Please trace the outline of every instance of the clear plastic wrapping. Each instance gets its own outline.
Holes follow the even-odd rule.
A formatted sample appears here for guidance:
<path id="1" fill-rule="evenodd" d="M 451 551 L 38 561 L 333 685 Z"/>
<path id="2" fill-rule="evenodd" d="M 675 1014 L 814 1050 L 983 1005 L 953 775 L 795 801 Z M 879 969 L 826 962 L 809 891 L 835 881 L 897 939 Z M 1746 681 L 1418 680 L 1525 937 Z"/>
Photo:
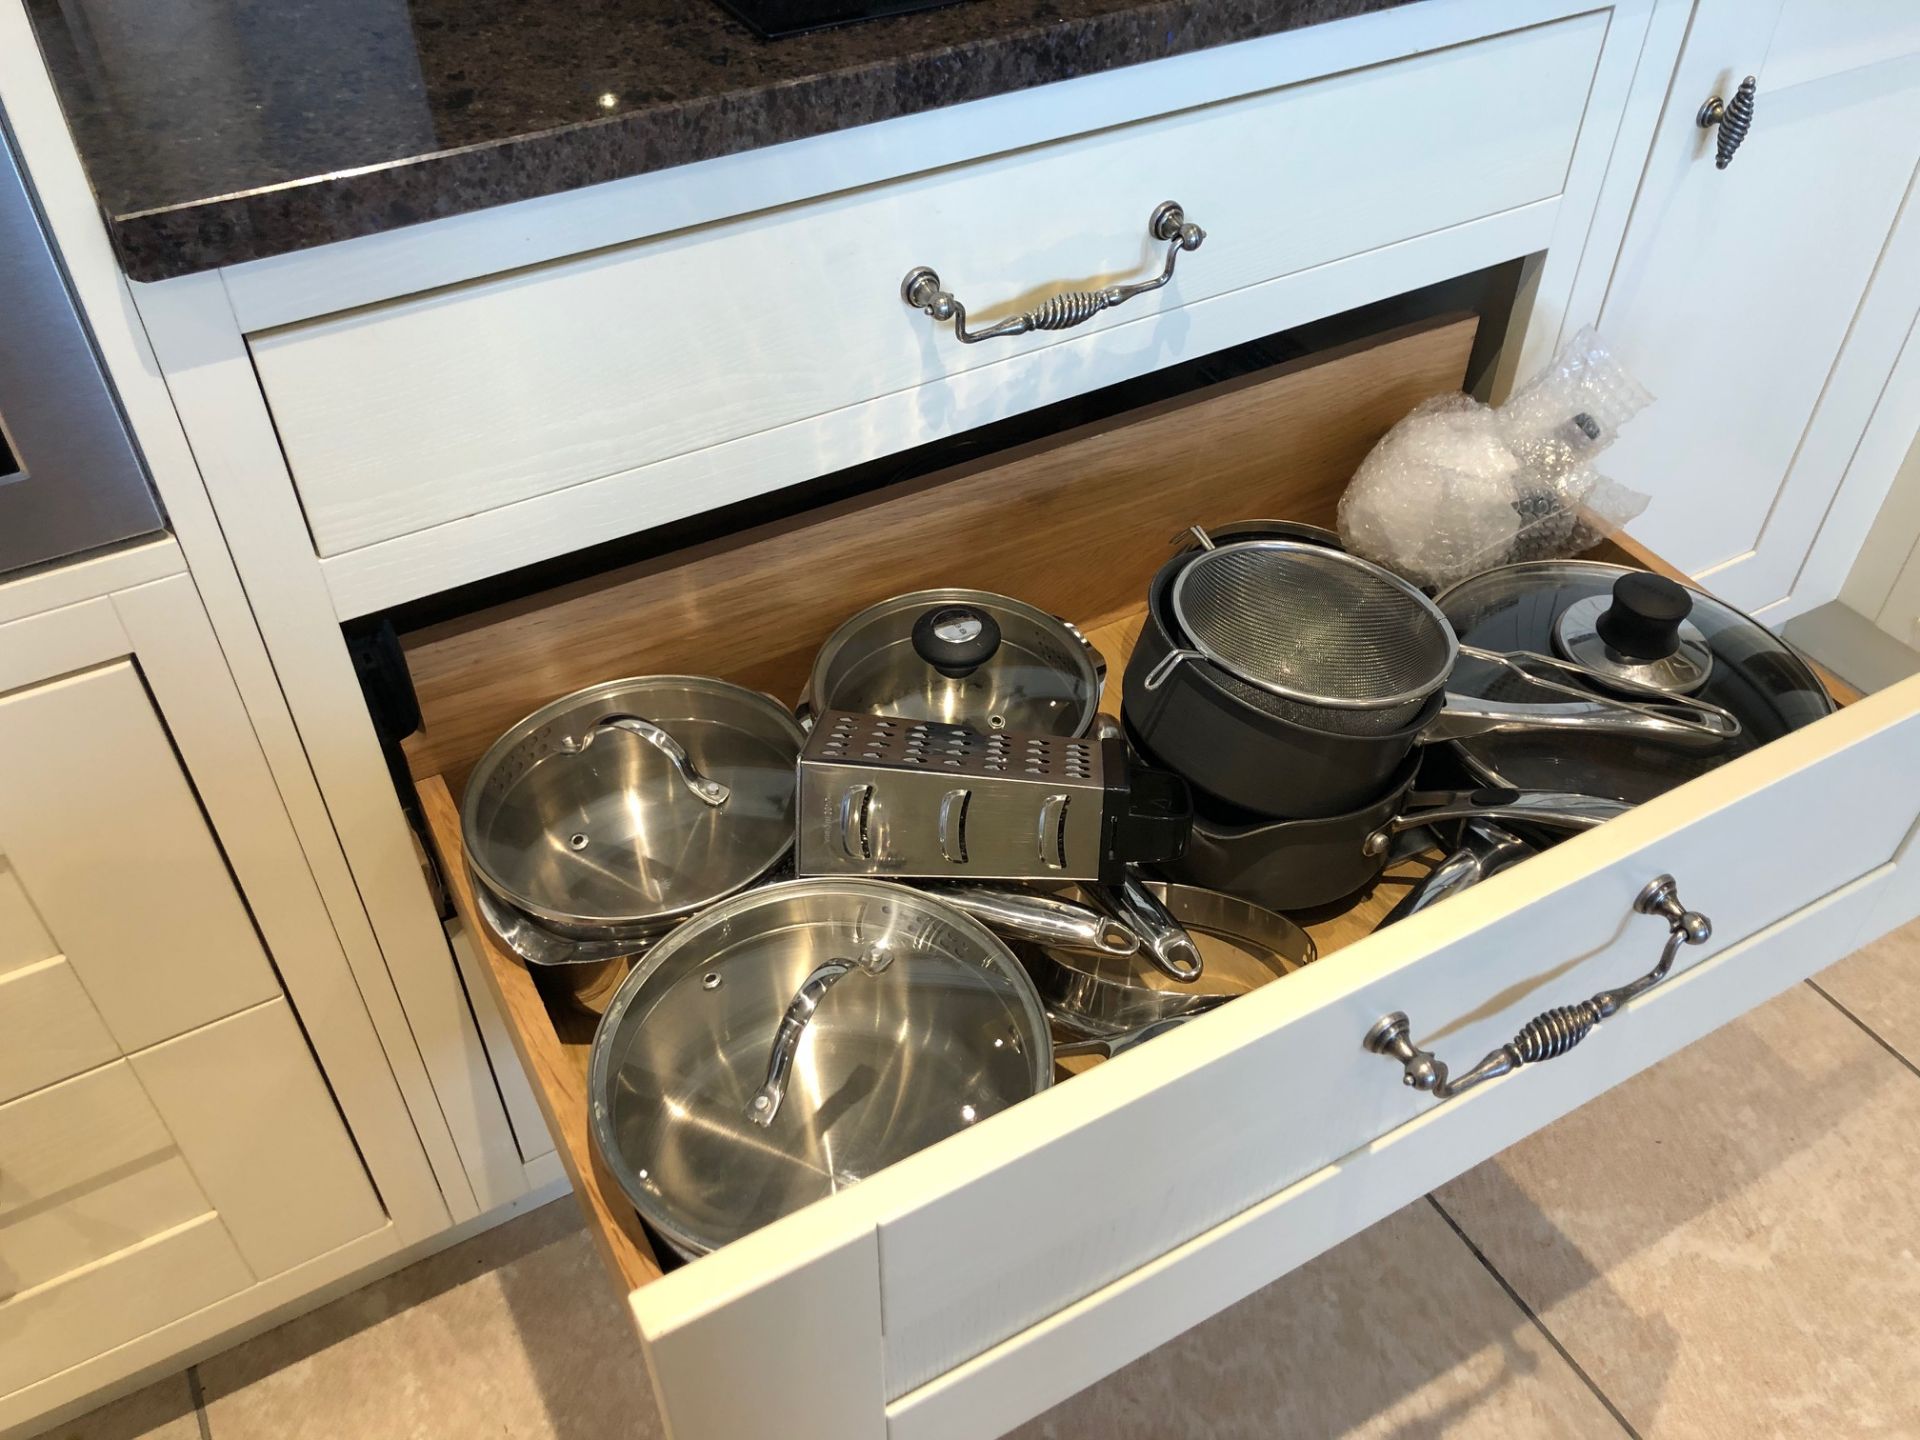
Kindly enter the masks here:
<path id="1" fill-rule="evenodd" d="M 1645 509 L 1648 497 L 1610 480 L 1594 469 L 1591 461 L 1653 397 L 1615 360 L 1593 328 L 1584 328 L 1553 361 L 1496 409 L 1460 393 L 1432 397 L 1403 418 L 1370 452 L 1340 501 L 1339 528 L 1343 544 L 1424 586 L 1441 587 L 1502 563 L 1575 555 L 1615 532 Z"/>

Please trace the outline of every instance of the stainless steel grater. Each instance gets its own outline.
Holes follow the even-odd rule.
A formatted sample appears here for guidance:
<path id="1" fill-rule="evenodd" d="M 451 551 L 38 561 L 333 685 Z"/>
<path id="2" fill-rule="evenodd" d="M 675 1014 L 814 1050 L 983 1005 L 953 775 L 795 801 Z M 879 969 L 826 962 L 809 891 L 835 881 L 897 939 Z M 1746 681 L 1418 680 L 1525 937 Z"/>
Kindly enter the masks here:
<path id="1" fill-rule="evenodd" d="M 1163 858 L 1183 850 L 1190 802 L 1177 778 L 1130 768 L 1122 742 L 1007 732 L 982 733 L 963 726 L 850 712 L 828 712 L 819 716 L 798 763 L 797 854 L 800 875 L 864 875 L 998 879 L 1098 879 L 1115 875 L 1126 860 Z"/>

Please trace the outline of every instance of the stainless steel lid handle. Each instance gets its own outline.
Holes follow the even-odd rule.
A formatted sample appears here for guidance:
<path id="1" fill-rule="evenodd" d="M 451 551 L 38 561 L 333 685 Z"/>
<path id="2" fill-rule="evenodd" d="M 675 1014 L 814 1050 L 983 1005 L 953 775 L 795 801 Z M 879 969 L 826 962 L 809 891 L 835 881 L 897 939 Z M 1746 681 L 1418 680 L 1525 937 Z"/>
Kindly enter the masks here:
<path id="1" fill-rule="evenodd" d="M 560 740 L 558 748 L 566 753 L 578 754 L 587 750 L 603 735 L 613 731 L 620 731 L 640 736 L 667 757 L 680 780 L 691 793 L 706 804 L 717 807 L 725 804 L 732 794 L 730 788 L 722 782 L 704 775 L 696 769 L 685 749 L 667 731 L 651 721 L 632 714 L 616 713 L 603 716 L 579 738 Z"/>
<path id="2" fill-rule="evenodd" d="M 747 1112 L 752 1122 L 763 1127 L 770 1125 L 781 1107 L 797 1052 L 808 1025 L 828 990 L 843 977 L 857 970 L 873 975 L 884 971 L 892 961 L 891 952 L 875 946 L 856 959 L 837 957 L 820 964 L 803 980 L 784 1013 L 773 1042 L 765 1082 L 750 1100 Z"/>
<path id="3" fill-rule="evenodd" d="M 1168 200 L 1155 208 L 1149 219 L 1149 236 L 1167 244 L 1163 268 L 1157 276 L 1145 281 L 1056 294 L 1037 307 L 981 330 L 968 330 L 966 308 L 955 296 L 943 289 L 938 274 L 928 266 L 916 266 L 902 280 L 900 294 L 906 305 L 924 312 L 938 323 L 952 320 L 955 337 L 968 344 L 999 337 L 1020 335 L 1037 330 L 1063 330 L 1082 324 L 1100 312 L 1167 285 L 1173 277 L 1180 253 L 1199 249 L 1206 233 L 1197 225 L 1187 221 L 1181 206 Z"/>
<path id="4" fill-rule="evenodd" d="M 1549 1009 L 1525 1024 L 1512 1041 L 1491 1052 L 1468 1071 L 1453 1077 L 1445 1063 L 1411 1043 L 1409 1019 L 1403 1011 L 1380 1018 L 1367 1032 L 1363 1042 L 1368 1050 L 1401 1062 L 1404 1083 L 1444 1101 L 1530 1063 L 1539 1063 L 1570 1051 L 1607 1018 L 1666 978 L 1682 945 L 1703 945 L 1713 934 L 1710 919 L 1681 905 L 1673 877 L 1664 874 L 1648 884 L 1634 901 L 1635 912 L 1663 917 L 1670 927 L 1659 961 L 1650 972 L 1623 986 L 1600 993 L 1576 1005 Z"/>

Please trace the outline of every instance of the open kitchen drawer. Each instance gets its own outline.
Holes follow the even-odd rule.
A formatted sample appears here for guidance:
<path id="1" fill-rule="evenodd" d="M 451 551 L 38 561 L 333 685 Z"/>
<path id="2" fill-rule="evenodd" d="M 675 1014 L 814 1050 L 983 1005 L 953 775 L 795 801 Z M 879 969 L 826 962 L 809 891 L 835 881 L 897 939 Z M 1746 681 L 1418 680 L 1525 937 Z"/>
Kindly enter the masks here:
<path id="1" fill-rule="evenodd" d="M 485 743 L 540 699 L 606 675 L 693 668 L 795 694 L 814 646 L 841 616 L 884 595 L 936 582 L 1009 590 L 1083 622 L 1119 673 L 1150 572 L 1181 525 L 1274 513 L 1323 522 L 1359 455 L 1413 401 L 1460 382 L 1473 325 L 1457 321 L 1427 326 L 1143 411 L 1021 451 L 413 637 L 409 654 L 428 720 L 409 757 L 450 887 L 599 1244 L 629 1297 L 669 1428 L 682 1439 L 980 1436 L 1012 1426 L 1850 949 L 1895 912 L 1883 903 L 1920 806 L 1920 681 L 1861 701 L 1385 931 L 1367 933 L 1398 893 L 1386 882 L 1361 907 L 1316 926 L 1323 959 L 696 1262 L 663 1275 L 635 1216 L 590 1152 L 584 1075 L 594 1016 L 543 993 L 477 922 L 461 855 L 455 796 Z M 1404 1010 L 1415 1042 L 1463 1070 L 1540 1013 L 1643 976 L 1661 955 L 1669 924 L 1634 910 L 1635 896 L 1662 873 L 1715 925 L 1711 941 L 1682 950 L 1673 976 L 1610 1019 L 1580 1048 L 1442 1102 L 1402 1085 L 1399 1062 L 1368 1051 L 1363 1038 L 1380 1017 Z"/>

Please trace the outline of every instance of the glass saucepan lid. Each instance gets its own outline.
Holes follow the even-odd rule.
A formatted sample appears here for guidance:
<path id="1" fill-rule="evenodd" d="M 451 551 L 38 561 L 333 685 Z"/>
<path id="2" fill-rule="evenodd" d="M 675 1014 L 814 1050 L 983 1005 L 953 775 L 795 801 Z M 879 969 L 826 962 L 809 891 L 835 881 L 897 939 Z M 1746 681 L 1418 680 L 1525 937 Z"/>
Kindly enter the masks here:
<path id="1" fill-rule="evenodd" d="M 977 731 L 1077 736 L 1086 733 L 1098 711 L 1105 664 L 1071 624 L 1023 602 L 986 591 L 948 588 L 919 591 L 885 600 L 850 617 L 827 640 L 816 658 L 803 704 L 812 714 L 843 710 L 969 726 Z"/>
<path id="2" fill-rule="evenodd" d="M 595 939 L 657 933 L 673 921 L 762 877 L 787 855 L 794 841 L 795 763 L 804 735 L 790 712 L 766 695 L 705 676 L 653 676 L 607 682 L 558 699 L 516 724 L 485 753 L 469 781 L 462 807 L 463 838 L 475 875 L 496 897 L 570 937 Z"/>
<path id="3" fill-rule="evenodd" d="M 848 1186 L 1051 1085 L 1054 1062 L 1040 996 L 1006 945 L 974 920 L 921 891 L 872 880 L 816 879 L 760 887 L 708 909 L 661 941 L 625 979 L 595 1035 L 589 1075 L 589 1120 L 600 1155 L 643 1217 L 684 1254 L 700 1254 Z"/>
<path id="4" fill-rule="evenodd" d="M 1525 652 L 1553 655 L 1618 678 L 1620 696 L 1645 700 L 1650 690 L 1717 704 L 1741 721 L 1741 733 L 1715 748 L 1679 747 L 1630 736 L 1558 731 L 1488 733 L 1454 741 L 1457 752 L 1485 782 L 1523 790 L 1569 791 L 1637 804 L 1832 712 L 1833 703 L 1811 668 L 1793 649 L 1758 622 L 1704 592 L 1624 567 L 1573 559 L 1508 565 L 1470 578 L 1441 593 L 1437 602 L 1464 647 L 1504 653 Z M 1453 691 L 1485 700 L 1524 701 L 1534 698 L 1526 678 L 1463 653 L 1448 684 Z"/>

